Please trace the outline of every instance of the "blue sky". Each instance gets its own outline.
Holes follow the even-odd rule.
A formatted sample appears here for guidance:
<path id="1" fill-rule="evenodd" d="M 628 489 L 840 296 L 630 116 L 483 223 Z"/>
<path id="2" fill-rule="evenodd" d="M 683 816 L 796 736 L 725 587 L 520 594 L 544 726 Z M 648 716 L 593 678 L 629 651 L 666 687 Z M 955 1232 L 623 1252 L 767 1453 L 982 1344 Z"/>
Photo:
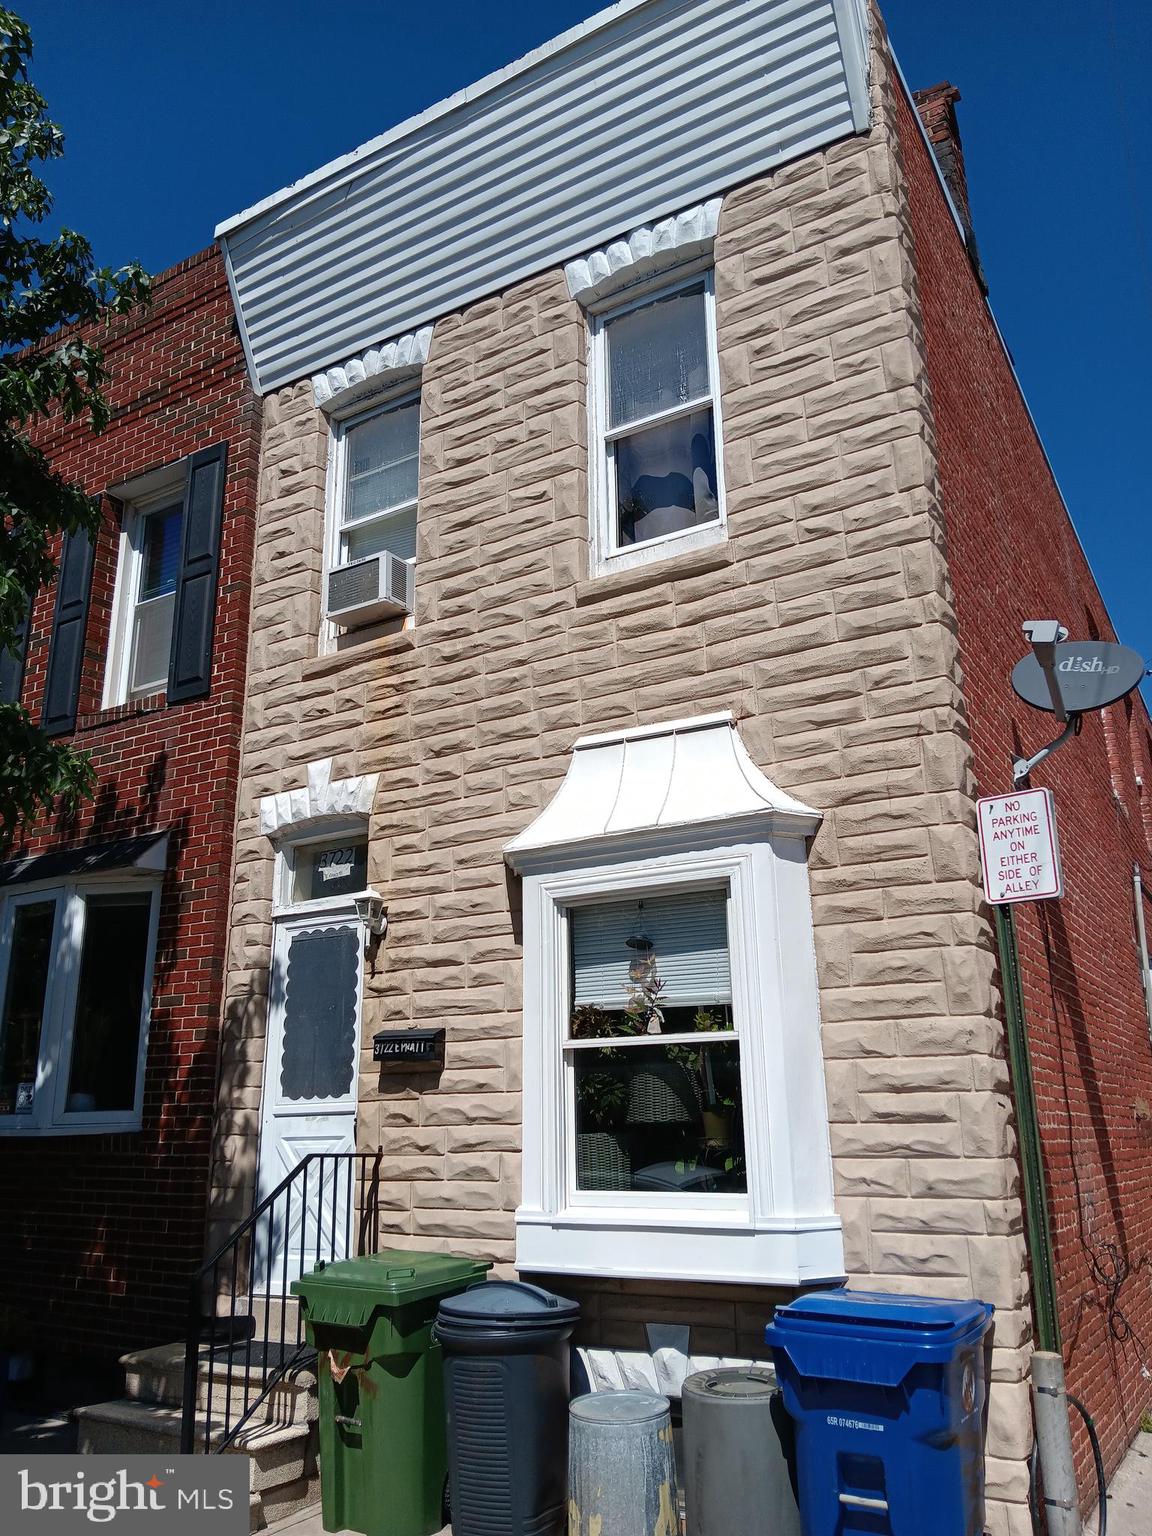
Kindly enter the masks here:
<path id="1" fill-rule="evenodd" d="M 1152 7 L 1134 0 L 969 0 L 961 6 L 887 0 L 884 11 L 905 72 L 914 88 L 950 77 L 962 90 L 961 120 L 977 231 L 994 307 L 1120 637 L 1152 660 L 1149 459 L 1152 338 L 1152 151 L 1143 102 L 1152 65 Z M 494 6 L 450 0 L 346 0 L 338 6 L 306 0 L 196 0 L 183 4 L 115 0 L 13 0 L 34 29 L 34 77 L 66 132 L 66 158 L 49 170 L 58 219 L 88 234 L 103 263 L 138 258 L 155 271 L 212 242 L 214 224 L 593 13 L 589 0 L 499 0 Z"/>

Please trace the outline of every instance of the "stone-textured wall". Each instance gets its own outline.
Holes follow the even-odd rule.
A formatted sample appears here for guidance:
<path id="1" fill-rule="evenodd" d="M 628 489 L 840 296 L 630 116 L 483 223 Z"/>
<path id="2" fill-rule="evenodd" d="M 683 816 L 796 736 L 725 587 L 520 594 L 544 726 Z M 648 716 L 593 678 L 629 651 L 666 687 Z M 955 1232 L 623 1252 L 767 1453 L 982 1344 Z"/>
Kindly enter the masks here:
<path id="1" fill-rule="evenodd" d="M 785 788 L 828 813 L 811 857 L 834 1158 L 850 1273 L 858 1283 L 992 1299 L 998 1310 L 989 1447 L 993 1496 L 1021 1500 L 1029 1418 L 1023 1375 L 1028 1329 L 1021 1220 L 989 925 L 980 910 L 971 767 L 938 496 L 923 347 L 890 79 L 876 55 L 874 130 L 726 194 L 715 252 L 729 538 L 722 547 L 594 581 L 588 579 L 585 320 L 554 271 L 437 323 L 424 381 L 416 628 L 317 657 L 326 429 L 306 381 L 268 400 L 244 778 L 242 785 L 216 1207 L 222 1222 L 244 1214 L 254 1171 L 270 935 L 272 849 L 255 824 L 258 796 L 302 784 L 307 761 L 334 754 L 336 774 L 381 772 L 371 831 L 370 876 L 388 898 L 391 929 L 365 996 L 360 1142 L 384 1148 L 385 1241 L 477 1252 L 511 1263 L 518 1175 L 521 1012 L 518 893 L 500 852 L 555 791 L 578 734 L 731 707 L 756 763 Z M 586 1334 L 640 1348 L 646 1319 L 696 1320 L 696 1348 L 759 1355 L 771 1296 L 744 1289 L 561 1280 L 590 1304 Z M 434 1086 L 381 1074 L 369 1059 L 372 1030 L 412 1020 L 448 1025 L 447 1067 Z M 1016 1511 L 995 1503 L 992 1530 L 1017 1529 Z"/>

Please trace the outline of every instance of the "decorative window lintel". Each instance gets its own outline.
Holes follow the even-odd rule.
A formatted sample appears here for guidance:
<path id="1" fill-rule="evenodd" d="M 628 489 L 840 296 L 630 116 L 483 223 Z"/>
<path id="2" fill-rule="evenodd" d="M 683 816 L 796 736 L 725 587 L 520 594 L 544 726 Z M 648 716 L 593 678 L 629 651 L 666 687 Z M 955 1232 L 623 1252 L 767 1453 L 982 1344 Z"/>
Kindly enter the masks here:
<path id="1" fill-rule="evenodd" d="M 714 245 L 722 199 L 715 198 L 649 225 L 641 226 L 624 237 L 566 264 L 565 273 L 571 297 L 586 307 L 649 277 L 710 255 Z"/>

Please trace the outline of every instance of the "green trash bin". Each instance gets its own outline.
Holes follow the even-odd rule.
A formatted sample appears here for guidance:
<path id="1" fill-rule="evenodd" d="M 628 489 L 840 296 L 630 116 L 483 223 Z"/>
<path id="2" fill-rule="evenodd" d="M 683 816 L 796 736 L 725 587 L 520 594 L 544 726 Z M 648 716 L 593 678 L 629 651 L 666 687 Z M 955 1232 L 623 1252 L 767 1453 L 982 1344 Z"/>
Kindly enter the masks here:
<path id="1" fill-rule="evenodd" d="M 423 1252 L 387 1251 L 321 1266 L 292 1284 L 318 1361 L 320 1462 L 323 1524 L 325 1531 L 355 1530 L 369 1536 L 429 1536 L 443 1527 L 447 1464 L 441 1350 L 431 1333 L 440 1301 L 483 1279 L 491 1266 L 487 1261 Z"/>

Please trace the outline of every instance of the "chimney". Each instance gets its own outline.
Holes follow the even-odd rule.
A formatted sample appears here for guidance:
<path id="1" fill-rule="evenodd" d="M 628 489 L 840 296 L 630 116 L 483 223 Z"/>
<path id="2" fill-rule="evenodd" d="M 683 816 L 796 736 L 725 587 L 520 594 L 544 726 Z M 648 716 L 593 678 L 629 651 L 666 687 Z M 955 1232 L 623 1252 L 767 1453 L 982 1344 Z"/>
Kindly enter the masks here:
<path id="1" fill-rule="evenodd" d="M 956 109 L 961 97 L 960 90 L 949 82 L 942 82 L 934 86 L 913 93 L 915 104 L 960 218 L 970 259 L 982 288 L 987 293 L 987 286 L 977 249 L 971 215 L 963 151 Z"/>

